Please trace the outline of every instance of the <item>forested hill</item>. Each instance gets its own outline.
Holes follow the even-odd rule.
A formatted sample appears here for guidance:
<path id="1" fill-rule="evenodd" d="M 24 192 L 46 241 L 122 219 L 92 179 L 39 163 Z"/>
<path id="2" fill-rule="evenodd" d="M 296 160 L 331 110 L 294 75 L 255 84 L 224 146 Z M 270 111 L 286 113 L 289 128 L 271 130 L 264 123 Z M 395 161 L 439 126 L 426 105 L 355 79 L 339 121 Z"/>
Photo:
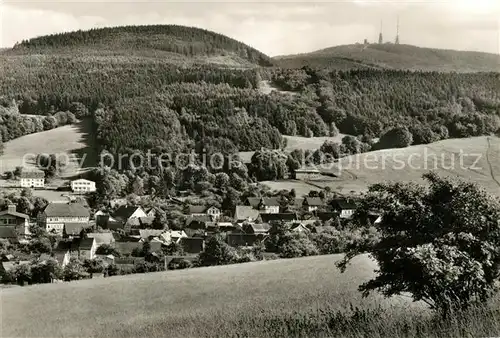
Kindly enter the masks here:
<path id="1" fill-rule="evenodd" d="M 280 56 L 273 58 L 281 67 L 292 68 L 299 68 L 305 66 L 335 69 L 369 68 L 435 71 L 478 72 L 500 72 L 500 56 L 495 54 L 476 52 L 425 48 L 409 45 L 371 44 L 366 45 L 360 44 L 346 45 L 328 48 L 304 54 Z"/>
<path id="2" fill-rule="evenodd" d="M 143 56 L 160 58 L 166 61 L 177 60 L 188 58 L 204 58 L 213 59 L 214 63 L 224 63 L 224 59 L 230 60 L 234 63 L 247 63 L 262 66 L 272 66 L 272 61 L 269 57 L 257 50 L 241 42 L 235 40 L 224 35 L 203 29 L 176 25 L 151 25 L 147 26 L 128 26 L 93 29 L 86 31 L 79 31 L 42 36 L 23 41 L 12 49 L 8 54 L 36 54 L 57 55 L 62 54 L 69 55 L 78 53 L 90 56 Z"/>

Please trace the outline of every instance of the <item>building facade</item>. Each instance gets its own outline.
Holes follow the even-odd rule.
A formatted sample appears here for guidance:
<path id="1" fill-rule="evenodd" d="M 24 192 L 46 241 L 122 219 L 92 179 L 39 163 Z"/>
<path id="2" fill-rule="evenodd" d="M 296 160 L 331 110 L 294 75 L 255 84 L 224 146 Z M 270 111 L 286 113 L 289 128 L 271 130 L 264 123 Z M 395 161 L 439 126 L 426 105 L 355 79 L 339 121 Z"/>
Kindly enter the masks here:
<path id="1" fill-rule="evenodd" d="M 71 182 L 71 188 L 74 193 L 88 193 L 95 192 L 96 190 L 96 186 L 95 182 L 89 180 L 83 179 L 79 179 Z"/>
<path id="2" fill-rule="evenodd" d="M 26 188 L 43 188 L 45 185 L 45 173 L 41 171 L 25 171 L 27 172 L 22 171 L 20 177 L 20 183 L 21 187 Z"/>
<path id="3" fill-rule="evenodd" d="M 321 175 L 319 170 L 315 169 L 297 169 L 295 172 L 295 178 L 298 180 L 312 180 L 319 179 Z"/>
<path id="4" fill-rule="evenodd" d="M 0 227 L 9 227 L 13 228 L 15 232 L 18 236 L 23 237 L 30 235 L 29 226 L 29 216 L 25 214 L 16 211 L 16 206 L 12 204 L 8 204 L 7 210 L 0 212 Z"/>
<path id="5" fill-rule="evenodd" d="M 82 204 L 76 203 L 50 203 L 38 216 L 37 221 L 40 227 L 44 227 L 47 232 L 57 233 L 55 234 L 63 235 L 64 225 L 66 223 L 88 223 L 90 218 L 90 213 Z"/>

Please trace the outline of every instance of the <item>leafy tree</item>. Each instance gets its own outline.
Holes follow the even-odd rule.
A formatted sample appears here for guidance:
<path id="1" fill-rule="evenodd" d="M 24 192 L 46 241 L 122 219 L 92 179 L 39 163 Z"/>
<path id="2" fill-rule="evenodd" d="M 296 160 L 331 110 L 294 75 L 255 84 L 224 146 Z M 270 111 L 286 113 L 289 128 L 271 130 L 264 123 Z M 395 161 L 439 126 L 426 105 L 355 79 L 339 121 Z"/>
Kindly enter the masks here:
<path id="1" fill-rule="evenodd" d="M 32 263 L 31 268 L 31 275 L 32 283 L 51 283 L 55 279 L 60 279 L 62 276 L 62 271 L 57 261 L 53 259 L 49 259 L 45 261 Z"/>
<path id="2" fill-rule="evenodd" d="M 423 175 L 429 184 L 428 188 L 412 184 L 377 184 L 370 187 L 368 194 L 362 202 L 357 217 L 370 210 L 384 210 L 382 223 L 374 225 L 380 236 L 380 240 L 367 242 L 363 245 L 350 246 L 345 258 L 339 265 L 343 272 L 351 258 L 362 252 L 369 252 L 379 264 L 379 271 L 376 277 L 360 286 L 360 290 L 366 296 L 373 290 L 381 291 L 386 297 L 409 292 L 415 301 L 423 301 L 446 316 L 454 308 L 465 309 L 478 303 L 484 302 L 496 291 L 500 269 L 500 223 L 500 203 L 472 183 L 440 177 L 433 173 Z"/>
<path id="3" fill-rule="evenodd" d="M 158 208 L 156 211 L 155 216 L 153 220 L 152 227 L 155 229 L 164 229 L 167 223 L 167 218 L 166 214 L 163 210 Z"/>
<path id="4" fill-rule="evenodd" d="M 276 150 L 263 149 L 254 153 L 251 160 L 251 167 L 250 171 L 256 176 L 259 181 L 270 180 L 285 179 L 288 173 L 287 160 L 288 157 L 282 151 Z"/>
<path id="5" fill-rule="evenodd" d="M 56 118 L 52 116 L 48 116 L 43 119 L 43 129 L 46 130 L 50 130 L 56 128 L 58 123 Z"/>
<path id="6" fill-rule="evenodd" d="M 331 156 L 332 158 L 336 159 L 340 157 L 340 148 L 339 144 L 329 140 L 326 140 L 322 145 L 320 148 L 320 151 Z"/>
<path id="7" fill-rule="evenodd" d="M 70 262 L 64 267 L 63 272 L 63 278 L 66 282 L 67 281 L 79 280 L 87 278 L 89 275 L 86 271 L 85 267 L 83 266 L 82 262 L 77 259 L 73 258 L 71 258 Z"/>
<path id="8" fill-rule="evenodd" d="M 339 135 L 339 131 L 336 125 L 335 126 L 335 122 L 331 122 L 329 126 L 329 136 L 331 137 L 335 137 Z"/>
<path id="9" fill-rule="evenodd" d="M 50 254 L 52 251 L 52 244 L 49 238 L 47 237 L 39 237 L 41 238 L 36 238 L 32 240 L 29 244 L 29 247 L 32 252 L 39 253 L 45 253 Z"/>
<path id="10" fill-rule="evenodd" d="M 391 129 L 382 135 L 378 143 L 375 147 L 378 149 L 397 148 L 401 148 L 406 147 L 412 144 L 413 140 L 412 135 L 409 130 L 405 127 L 398 127 Z"/>
<path id="11" fill-rule="evenodd" d="M 103 244 L 99 246 L 96 251 L 96 254 L 103 255 L 112 255 L 115 257 L 120 257 L 120 254 L 118 250 L 112 246 L 108 244 Z"/>
<path id="12" fill-rule="evenodd" d="M 237 253 L 235 249 L 224 242 L 220 236 L 216 235 L 217 236 L 210 237 L 206 243 L 205 249 L 198 257 L 198 261 L 201 266 L 224 265 L 231 264 L 235 262 L 238 258 Z"/>
<path id="13" fill-rule="evenodd" d="M 230 179 L 228 174 L 223 172 L 219 173 L 218 172 L 215 176 L 215 186 L 220 189 L 222 189 L 226 188 L 229 184 Z"/>

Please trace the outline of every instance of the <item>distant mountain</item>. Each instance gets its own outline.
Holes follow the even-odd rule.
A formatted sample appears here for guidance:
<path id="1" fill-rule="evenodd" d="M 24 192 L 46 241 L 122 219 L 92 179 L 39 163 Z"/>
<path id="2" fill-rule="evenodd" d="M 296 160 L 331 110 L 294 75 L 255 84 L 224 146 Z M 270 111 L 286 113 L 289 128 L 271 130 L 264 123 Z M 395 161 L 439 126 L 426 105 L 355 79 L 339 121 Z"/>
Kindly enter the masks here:
<path id="1" fill-rule="evenodd" d="M 175 25 L 150 25 L 148 26 L 128 26 L 96 29 L 43 36 L 23 41 L 5 54 L 30 54 L 84 56 L 88 57 L 103 56 L 126 57 L 146 57 L 171 62 L 197 61 L 197 63 L 211 63 L 228 64 L 232 66 L 247 65 L 272 66 L 271 58 L 250 46 L 221 34 L 198 28 Z"/>
<path id="2" fill-rule="evenodd" d="M 415 70 L 438 71 L 475 72 L 500 72 L 500 56 L 495 54 L 475 52 L 425 48 L 408 45 L 388 44 L 371 44 L 365 45 L 361 44 L 345 45 L 328 48 L 304 54 L 280 56 L 273 58 L 279 66 L 287 68 L 299 68 L 304 66 L 319 67 L 324 67 L 343 70 L 347 69 L 358 68 L 398 69 Z"/>

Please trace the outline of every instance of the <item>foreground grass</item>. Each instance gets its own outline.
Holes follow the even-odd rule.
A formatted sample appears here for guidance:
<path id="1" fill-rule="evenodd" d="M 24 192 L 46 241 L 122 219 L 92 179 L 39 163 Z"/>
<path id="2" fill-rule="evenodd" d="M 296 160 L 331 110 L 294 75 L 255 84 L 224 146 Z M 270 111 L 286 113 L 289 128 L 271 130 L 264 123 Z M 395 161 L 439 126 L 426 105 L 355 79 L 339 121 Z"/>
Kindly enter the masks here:
<path id="1" fill-rule="evenodd" d="M 500 334 L 499 313 L 482 309 L 460 317 L 451 323 L 433 322 L 429 312 L 423 305 L 402 297 L 384 299 L 377 295 L 362 299 L 357 289 L 358 285 L 372 276 L 376 264 L 365 256 L 357 257 L 345 274 L 340 274 L 334 265 L 341 256 L 333 255 L 225 266 L 116 277 L 76 282 L 5 289 L 1 290 L 2 330 L 0 336 L 7 337 L 217 337 L 345 336 L 356 337 L 462 336 L 467 334 L 489 336 Z"/>

